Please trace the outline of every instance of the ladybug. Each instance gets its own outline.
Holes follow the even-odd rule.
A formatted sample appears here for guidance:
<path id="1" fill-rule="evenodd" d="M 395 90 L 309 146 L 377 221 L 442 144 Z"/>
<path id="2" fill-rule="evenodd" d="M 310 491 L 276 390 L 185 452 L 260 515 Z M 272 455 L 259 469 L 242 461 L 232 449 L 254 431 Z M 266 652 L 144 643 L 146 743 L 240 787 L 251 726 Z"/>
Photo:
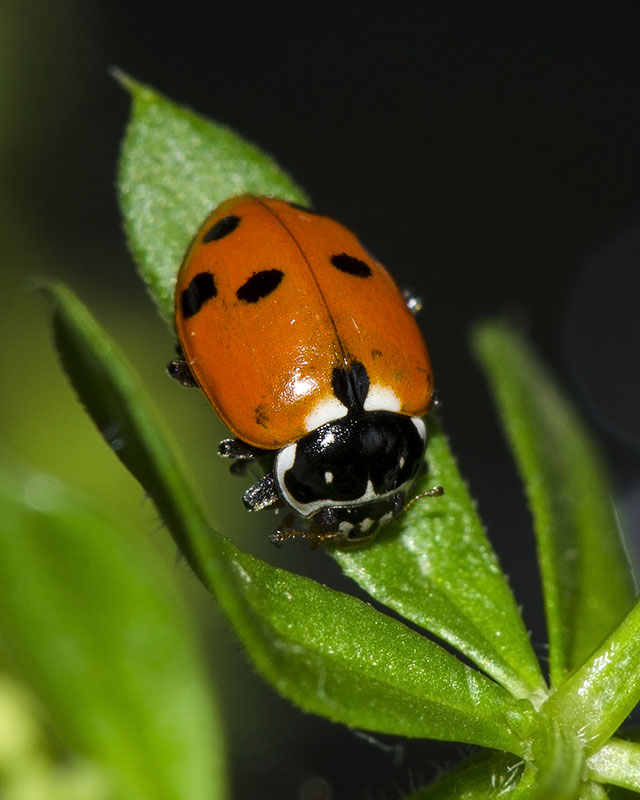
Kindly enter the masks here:
<path id="1" fill-rule="evenodd" d="M 169 374 L 186 386 L 199 386 L 235 437 L 219 443 L 220 456 L 235 459 L 236 472 L 251 460 L 268 457 L 270 469 L 242 497 L 249 511 L 283 507 L 291 512 L 283 527 L 271 537 L 276 544 L 294 535 L 310 538 L 314 546 L 320 542 L 361 543 L 405 509 L 407 495 L 424 464 L 427 431 L 423 420 L 433 401 L 433 378 L 426 346 L 407 301 L 385 268 L 365 250 L 353 233 L 334 220 L 297 205 L 269 197 L 247 195 L 227 200 L 210 214 L 191 243 L 176 279 L 175 316 L 180 356 L 168 364 Z M 442 494 L 439 486 L 424 494 Z"/>

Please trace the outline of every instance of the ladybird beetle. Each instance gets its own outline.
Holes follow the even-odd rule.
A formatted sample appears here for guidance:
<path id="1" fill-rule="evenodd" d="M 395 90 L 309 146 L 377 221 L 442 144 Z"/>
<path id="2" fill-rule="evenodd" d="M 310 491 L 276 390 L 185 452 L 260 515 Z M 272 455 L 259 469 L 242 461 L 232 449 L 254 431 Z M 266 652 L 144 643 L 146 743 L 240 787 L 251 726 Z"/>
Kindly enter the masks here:
<path id="1" fill-rule="evenodd" d="M 406 507 L 408 493 L 425 461 L 426 429 L 423 419 L 433 400 L 433 379 L 426 345 L 411 312 L 411 306 L 384 267 L 365 250 L 353 233 L 332 219 L 278 199 L 248 195 L 227 200 L 208 216 L 189 248 L 178 274 L 175 295 L 175 318 L 180 356 L 168 364 L 169 373 L 186 386 L 199 386 L 235 437 L 220 442 L 219 454 L 235 460 L 235 466 L 269 455 L 271 469 L 242 495 L 247 509 L 286 508 L 291 512 L 285 525 L 271 537 L 276 544 L 294 535 L 339 544 L 365 541 Z M 294 519 L 308 519 L 308 530 L 293 530 Z M 424 494 L 441 494 L 439 487 Z"/>

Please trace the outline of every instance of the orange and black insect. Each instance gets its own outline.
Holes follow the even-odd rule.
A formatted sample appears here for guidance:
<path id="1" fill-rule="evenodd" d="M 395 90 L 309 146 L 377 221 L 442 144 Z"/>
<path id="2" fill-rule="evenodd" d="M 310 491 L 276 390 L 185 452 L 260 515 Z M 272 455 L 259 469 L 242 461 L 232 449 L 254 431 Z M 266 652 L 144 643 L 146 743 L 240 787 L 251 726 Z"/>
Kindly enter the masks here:
<path id="1" fill-rule="evenodd" d="M 191 244 L 177 277 L 175 320 L 183 357 L 170 362 L 170 373 L 185 384 L 199 386 L 236 438 L 221 442 L 221 455 L 245 461 L 272 453 L 273 468 L 243 495 L 250 511 L 279 506 L 289 508 L 296 517 L 309 520 L 308 531 L 280 530 L 274 540 L 300 534 L 322 541 L 352 542 L 367 539 L 405 508 L 408 493 L 422 465 L 426 443 L 425 417 L 433 398 L 433 378 L 426 345 L 403 294 L 384 267 L 366 251 L 352 232 L 331 219 L 271 197 L 243 196 L 228 200 L 211 213 Z"/>

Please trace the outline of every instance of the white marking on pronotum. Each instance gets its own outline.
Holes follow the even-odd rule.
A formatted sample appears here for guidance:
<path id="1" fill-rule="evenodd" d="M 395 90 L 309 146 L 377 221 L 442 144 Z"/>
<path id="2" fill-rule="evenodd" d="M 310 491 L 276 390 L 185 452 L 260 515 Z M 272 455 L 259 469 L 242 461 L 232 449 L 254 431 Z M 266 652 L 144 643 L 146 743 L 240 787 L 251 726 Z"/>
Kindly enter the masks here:
<path id="1" fill-rule="evenodd" d="M 334 476 L 332 472 L 328 471 L 327 470 L 324 474 L 325 481 L 327 484 L 331 484 L 333 482 Z"/>
<path id="2" fill-rule="evenodd" d="M 312 431 L 327 423 L 347 416 L 348 409 L 336 397 L 327 397 L 317 403 L 305 419 L 305 430 L 308 432 Z"/>
<path id="3" fill-rule="evenodd" d="M 350 522 L 346 521 L 341 521 L 338 527 L 338 532 L 345 534 L 347 534 L 354 529 L 354 524 Z"/>
<path id="4" fill-rule="evenodd" d="M 393 390 L 388 387 L 374 384 L 370 386 L 367 396 L 364 403 L 364 409 L 367 411 L 382 411 L 397 412 L 401 409 L 401 404 L 400 400 Z"/>
<path id="5" fill-rule="evenodd" d="M 419 434 L 423 441 L 426 442 L 427 436 L 426 427 L 425 423 L 423 419 L 419 417 L 412 417 L 411 419 Z"/>
<path id="6" fill-rule="evenodd" d="M 284 480 L 285 473 L 292 467 L 295 461 L 297 446 L 295 442 L 281 449 L 277 454 L 274 463 L 274 473 L 277 484 L 286 502 L 300 513 L 300 507 L 288 491 L 285 485 Z"/>
<path id="7" fill-rule="evenodd" d="M 309 518 L 323 508 L 332 507 L 336 508 L 355 507 L 393 497 L 397 493 L 406 492 L 413 483 L 412 479 L 386 493 L 379 494 L 375 491 L 372 481 L 368 480 L 365 490 L 361 496 L 347 501 L 333 501 L 327 498 L 317 500 L 307 503 L 303 503 L 296 499 L 288 490 L 285 484 L 285 474 L 295 463 L 297 444 L 293 443 L 283 448 L 277 453 L 274 464 L 274 475 L 281 494 L 286 503 L 296 511 L 298 515 L 304 518 Z M 393 514 L 389 512 L 379 523 L 383 524 L 393 518 Z M 424 425 L 418 417 L 413 420 L 421 424 L 424 433 Z M 333 437 L 333 433 L 329 430 L 325 437 Z"/>
<path id="8" fill-rule="evenodd" d="M 274 465 L 274 469 L 277 483 L 286 502 L 302 517 L 309 518 L 321 509 L 328 507 L 353 507 L 377 501 L 393 495 L 397 490 L 381 495 L 376 493 L 370 479 L 368 482 L 365 491 L 360 497 L 345 501 L 332 501 L 326 498 L 306 503 L 302 503 L 291 495 L 284 483 L 285 472 L 293 465 L 295 458 L 295 452 L 291 450 L 295 447 L 295 443 L 284 448 L 277 454 Z"/>

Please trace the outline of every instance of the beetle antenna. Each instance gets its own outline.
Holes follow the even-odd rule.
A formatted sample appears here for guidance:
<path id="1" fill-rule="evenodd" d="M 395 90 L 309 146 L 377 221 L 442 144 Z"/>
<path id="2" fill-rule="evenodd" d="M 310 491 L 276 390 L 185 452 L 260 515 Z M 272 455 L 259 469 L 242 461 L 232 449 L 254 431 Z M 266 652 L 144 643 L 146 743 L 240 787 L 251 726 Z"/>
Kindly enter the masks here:
<path id="1" fill-rule="evenodd" d="M 323 533 L 316 533 L 308 531 L 303 531 L 291 529 L 282 529 L 278 530 L 269 537 L 271 542 L 278 547 L 284 542 L 291 538 L 301 538 L 310 540 L 310 549 L 315 550 L 321 544 L 341 539 L 341 535 L 333 532 Z"/>
<path id="2" fill-rule="evenodd" d="M 403 513 L 410 509 L 415 503 L 426 498 L 441 496 L 445 494 L 444 488 L 441 486 L 436 486 L 431 489 L 418 494 L 409 501 L 405 506 L 403 510 Z"/>

